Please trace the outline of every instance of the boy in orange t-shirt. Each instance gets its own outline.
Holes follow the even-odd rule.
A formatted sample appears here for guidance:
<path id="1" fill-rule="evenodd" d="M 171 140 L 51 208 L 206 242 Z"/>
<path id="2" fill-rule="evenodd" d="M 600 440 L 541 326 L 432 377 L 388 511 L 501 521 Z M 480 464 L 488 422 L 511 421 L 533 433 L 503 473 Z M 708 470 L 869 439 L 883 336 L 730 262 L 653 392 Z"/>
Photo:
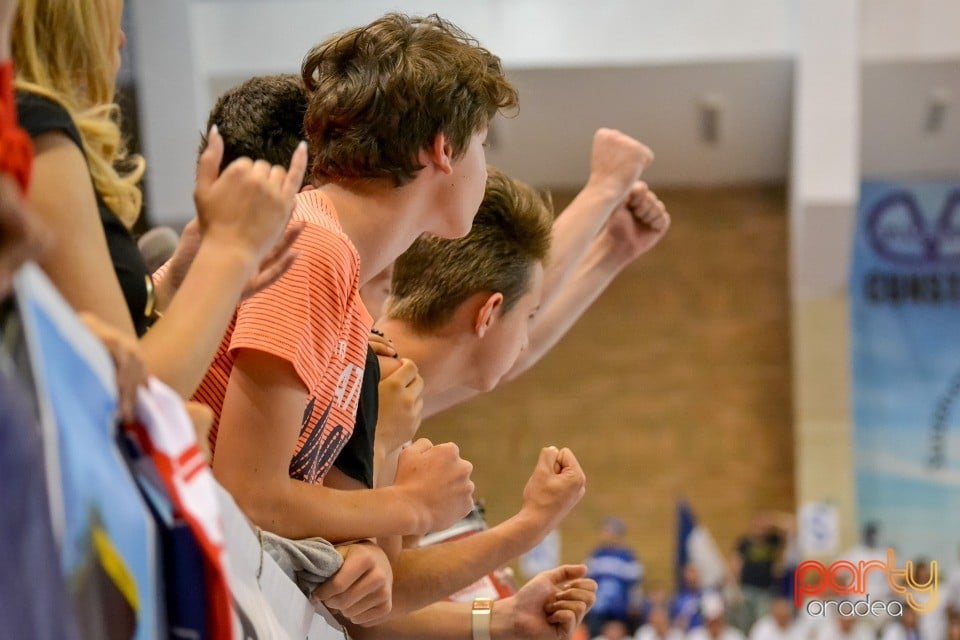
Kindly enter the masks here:
<path id="1" fill-rule="evenodd" d="M 395 485 L 383 489 L 339 491 L 357 486 L 331 465 L 351 434 L 372 320 L 359 300 L 359 287 L 426 232 L 450 238 L 466 235 L 483 194 L 486 172 L 483 144 L 489 122 L 498 110 L 516 105 L 516 92 L 504 78 L 499 60 L 454 26 L 434 16 L 422 19 L 392 14 L 319 44 L 305 57 L 302 73 L 310 98 L 304 126 L 314 160 L 311 178 L 317 189 L 299 194 L 293 218 L 306 224 L 295 246 L 301 256 L 277 283 L 242 304 L 214 364 L 196 396 L 217 410 L 213 472 L 256 524 L 291 539 L 318 536 L 337 542 L 380 536 L 417 535 L 449 525 L 472 508 L 471 466 L 460 458 L 456 445 L 417 441 L 399 457 Z M 345 588 L 324 602 L 358 624 L 381 622 L 391 609 L 389 580 L 384 593 L 382 575 L 392 572 L 381 551 L 357 544 L 345 553 L 345 563 L 335 579 Z"/>

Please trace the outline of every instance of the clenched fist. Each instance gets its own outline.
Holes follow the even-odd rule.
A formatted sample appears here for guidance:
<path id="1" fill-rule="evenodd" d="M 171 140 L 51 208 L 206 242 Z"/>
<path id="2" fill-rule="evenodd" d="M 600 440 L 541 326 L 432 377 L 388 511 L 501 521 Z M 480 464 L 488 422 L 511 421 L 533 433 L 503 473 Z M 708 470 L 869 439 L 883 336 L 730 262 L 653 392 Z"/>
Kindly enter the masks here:
<path id="1" fill-rule="evenodd" d="M 311 599 L 322 603 L 328 608 L 340 614 L 352 622 L 362 626 L 371 626 L 384 621 L 392 609 L 392 595 L 393 575 L 390 563 L 385 554 L 377 545 L 365 541 L 336 548 L 343 558 L 343 565 L 328 581 L 316 588 L 311 595 Z"/>
<path id="2" fill-rule="evenodd" d="M 553 446 L 542 449 L 535 468 L 523 492 L 523 505 L 520 513 L 530 516 L 545 534 L 557 527 L 584 495 L 586 479 L 584 473 L 572 451 L 566 448 L 559 450 Z"/>
<path id="3" fill-rule="evenodd" d="M 643 181 L 637 181 L 620 203 L 601 233 L 602 240 L 608 243 L 612 250 L 626 262 L 631 262 L 656 246 L 669 230 L 672 220 L 663 203 Z"/>
<path id="4" fill-rule="evenodd" d="M 640 142 L 617 130 L 602 128 L 595 133 L 591 157 L 591 167 L 588 187 L 599 189 L 610 198 L 619 201 L 623 199 L 645 169 L 653 163 L 654 155 L 650 149 Z"/>
<path id="5" fill-rule="evenodd" d="M 457 445 L 450 443 L 434 445 L 427 439 L 419 439 L 401 452 L 398 462 L 394 487 L 412 507 L 418 518 L 419 527 L 417 532 L 421 535 L 449 527 L 469 513 L 473 506 L 474 483 L 470 479 L 473 465 L 460 457 Z"/>
<path id="6" fill-rule="evenodd" d="M 376 439 L 387 452 L 395 451 L 415 436 L 422 418 L 424 381 L 419 374 L 417 366 L 412 360 L 380 357 L 381 380 L 378 386 L 379 392 L 379 408 Z"/>

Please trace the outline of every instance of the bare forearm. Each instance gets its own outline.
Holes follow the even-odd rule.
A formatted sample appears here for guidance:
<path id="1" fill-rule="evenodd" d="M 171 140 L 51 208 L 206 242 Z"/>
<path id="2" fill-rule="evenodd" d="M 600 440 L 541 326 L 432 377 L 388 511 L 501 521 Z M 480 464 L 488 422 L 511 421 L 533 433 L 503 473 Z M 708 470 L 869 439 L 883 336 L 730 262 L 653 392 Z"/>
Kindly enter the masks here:
<path id="1" fill-rule="evenodd" d="M 163 316 L 142 339 L 141 346 L 148 369 L 156 376 L 175 389 L 184 397 L 190 397 L 203 378 L 221 342 L 224 333 L 236 309 L 244 284 L 256 267 L 252 254 L 204 243 L 200 248 L 193 264 L 177 293 L 165 306 Z"/>
<path id="2" fill-rule="evenodd" d="M 182 283 L 177 276 L 161 268 L 152 275 L 155 288 L 155 304 L 158 311 L 165 313 L 170 305 L 175 295 Z"/>
<path id="3" fill-rule="evenodd" d="M 542 302 L 543 306 L 549 305 L 552 299 L 562 291 L 565 284 L 575 271 L 591 244 L 618 204 L 618 195 L 600 187 L 588 183 L 561 214 L 557 218 L 553 225 L 551 245 L 551 258 L 545 274 Z"/>
<path id="4" fill-rule="evenodd" d="M 403 537 L 399 536 L 390 536 L 386 537 L 380 537 L 376 539 L 376 543 L 386 555 L 390 562 L 391 566 L 396 565 L 397 560 L 403 549 Z"/>
<path id="5" fill-rule="evenodd" d="M 470 604 L 441 602 L 413 613 L 402 616 L 375 627 L 365 628 L 347 624 L 351 637 L 360 640 L 471 640 L 472 634 Z"/>
<path id="6" fill-rule="evenodd" d="M 398 448 L 387 451 L 379 447 L 375 446 L 374 457 L 374 470 L 375 486 L 379 488 L 389 486 L 393 484 L 396 474 L 399 456 L 402 449 Z"/>
<path id="7" fill-rule="evenodd" d="M 403 497 L 393 488 L 369 490 L 340 490 L 290 479 L 271 488 L 263 483 L 236 485 L 224 480 L 224 487 L 232 493 L 246 513 L 257 526 L 293 540 L 320 536 L 333 544 L 367 538 L 405 535 L 420 532 L 421 524 L 415 511 Z"/>
<path id="8" fill-rule="evenodd" d="M 601 236 L 594 240 L 572 276 L 558 294 L 535 316 L 529 335 L 529 347 L 523 351 L 504 379 L 511 380 L 528 370 L 552 349 L 589 308 L 616 277 L 630 262 L 629 258 L 621 256 L 611 249 L 605 237 Z"/>
<path id="9" fill-rule="evenodd" d="M 495 527 L 461 539 L 417 549 L 405 549 L 400 555 L 394 567 L 394 612 L 402 613 L 416 610 L 443 599 L 460 590 L 533 548 L 548 533 L 532 519 L 520 513 Z"/>
<path id="10" fill-rule="evenodd" d="M 418 611 L 400 617 L 373 628 L 365 628 L 348 625 L 351 637 L 357 640 L 471 640 L 472 634 L 471 605 L 467 603 L 437 602 Z M 517 637 L 513 632 L 512 610 L 511 600 L 495 601 L 491 617 L 491 637 L 495 640 L 504 640 Z"/>
<path id="11" fill-rule="evenodd" d="M 623 269 L 632 262 L 632 258 L 617 249 L 604 234 L 595 238 L 561 289 L 550 301 L 546 301 L 533 321 L 529 335 L 529 346 L 520 355 L 510 370 L 504 377 L 504 381 L 512 380 L 528 370 L 553 348 Z M 427 395 L 424 399 L 423 417 L 428 418 L 479 395 L 477 390 L 458 385 L 438 395 Z"/>

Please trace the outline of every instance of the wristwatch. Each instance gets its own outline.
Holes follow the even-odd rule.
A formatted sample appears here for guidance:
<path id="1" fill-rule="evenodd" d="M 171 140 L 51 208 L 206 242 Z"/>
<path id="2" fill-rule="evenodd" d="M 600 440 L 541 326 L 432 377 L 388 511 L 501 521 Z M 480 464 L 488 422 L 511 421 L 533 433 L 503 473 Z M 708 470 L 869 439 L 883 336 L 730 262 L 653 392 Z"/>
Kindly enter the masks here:
<path id="1" fill-rule="evenodd" d="M 478 597 L 473 600 L 471 619 L 472 635 L 472 640 L 491 640 L 491 620 L 493 601 L 489 598 Z"/>

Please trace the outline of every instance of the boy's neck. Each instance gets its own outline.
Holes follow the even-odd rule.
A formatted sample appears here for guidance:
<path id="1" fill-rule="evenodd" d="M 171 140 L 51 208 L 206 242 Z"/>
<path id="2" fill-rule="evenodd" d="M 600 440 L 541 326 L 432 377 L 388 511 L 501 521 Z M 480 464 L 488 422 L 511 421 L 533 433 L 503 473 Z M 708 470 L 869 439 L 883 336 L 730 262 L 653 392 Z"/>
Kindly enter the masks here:
<path id="1" fill-rule="evenodd" d="M 360 287 L 382 271 L 406 250 L 422 233 L 423 215 L 426 204 L 416 189 L 388 186 L 381 184 L 361 184 L 346 186 L 334 183 L 329 183 L 319 187 L 331 201 L 337 213 L 341 227 L 354 245 L 360 257 Z"/>
<path id="2" fill-rule="evenodd" d="M 400 357 L 412 359 L 418 365 L 418 370 L 424 381 L 424 399 L 441 394 L 454 387 L 462 385 L 464 373 L 461 369 L 466 353 L 465 345 L 453 335 L 437 334 L 424 334 L 416 332 L 404 321 L 385 317 L 377 322 L 377 327 L 392 341 Z"/>

